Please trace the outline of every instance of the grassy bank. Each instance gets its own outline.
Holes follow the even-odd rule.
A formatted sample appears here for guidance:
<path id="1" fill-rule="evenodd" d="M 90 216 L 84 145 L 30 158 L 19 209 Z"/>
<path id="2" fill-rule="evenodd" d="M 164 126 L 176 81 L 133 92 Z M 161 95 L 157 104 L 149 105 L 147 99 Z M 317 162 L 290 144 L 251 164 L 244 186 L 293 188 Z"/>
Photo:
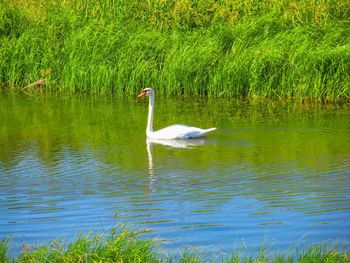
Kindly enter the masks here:
<path id="1" fill-rule="evenodd" d="M 145 86 L 154 86 L 160 94 L 170 96 L 174 94 L 193 95 L 255 97 L 265 97 L 302 100 L 306 97 L 318 101 L 333 101 L 350 98 L 350 4 L 348 0 L 279 1 L 275 0 L 253 1 L 220 1 L 188 0 L 160 1 L 76 0 L 64 1 L 44 0 L 36 1 L 12 0 L 0 0 L 0 84 L 3 90 L 19 90 L 40 79 L 46 79 L 45 90 L 53 92 L 103 94 L 134 95 Z M 34 85 L 25 90 L 41 89 Z"/>
<path id="2" fill-rule="evenodd" d="M 24 263 L 29 262 L 49 262 L 53 263 L 64 262 L 140 262 L 144 263 L 151 262 L 246 262 L 326 262 L 333 263 L 350 262 L 350 254 L 347 252 L 343 252 L 323 246 L 313 246 L 307 250 L 291 253 L 269 255 L 268 251 L 261 250 L 256 257 L 244 256 L 233 253 L 231 256 L 225 257 L 218 255 L 213 255 L 210 259 L 202 257 L 198 252 L 186 250 L 178 255 L 167 255 L 154 252 L 154 244 L 150 241 L 138 240 L 135 237 L 136 233 L 114 229 L 108 237 L 102 236 L 89 236 L 81 237 L 65 246 L 62 242 L 55 241 L 45 246 L 39 247 L 33 247 L 24 244 L 22 254 L 16 258 L 10 258 L 8 254 L 9 242 L 5 239 L 0 242 L 0 261 L 5 263 L 16 262 Z"/>

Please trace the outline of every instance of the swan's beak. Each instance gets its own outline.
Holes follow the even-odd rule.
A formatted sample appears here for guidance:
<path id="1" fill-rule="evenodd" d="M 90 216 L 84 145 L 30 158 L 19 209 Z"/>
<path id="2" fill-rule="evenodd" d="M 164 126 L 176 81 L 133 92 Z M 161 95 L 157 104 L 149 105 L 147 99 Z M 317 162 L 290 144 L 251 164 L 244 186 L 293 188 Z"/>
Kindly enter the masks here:
<path id="1" fill-rule="evenodd" d="M 140 97 L 146 96 L 147 92 L 146 94 L 146 91 L 143 91 L 137 96 Z"/>

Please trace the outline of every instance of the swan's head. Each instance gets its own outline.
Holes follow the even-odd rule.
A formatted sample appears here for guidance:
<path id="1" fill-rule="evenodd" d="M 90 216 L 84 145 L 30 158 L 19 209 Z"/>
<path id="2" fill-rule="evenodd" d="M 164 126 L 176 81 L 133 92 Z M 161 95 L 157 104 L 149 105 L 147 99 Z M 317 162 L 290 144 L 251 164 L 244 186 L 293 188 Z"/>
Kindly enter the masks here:
<path id="1" fill-rule="evenodd" d="M 154 95 L 154 90 L 151 88 L 146 88 L 137 96 L 140 97 Z"/>

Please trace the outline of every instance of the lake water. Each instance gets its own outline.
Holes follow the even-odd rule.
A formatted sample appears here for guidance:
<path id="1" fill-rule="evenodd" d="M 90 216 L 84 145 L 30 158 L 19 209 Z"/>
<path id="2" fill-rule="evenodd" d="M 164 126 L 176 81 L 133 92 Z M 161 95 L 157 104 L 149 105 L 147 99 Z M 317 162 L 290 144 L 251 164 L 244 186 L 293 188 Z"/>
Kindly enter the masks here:
<path id="1" fill-rule="evenodd" d="M 149 231 L 140 237 L 158 241 L 160 249 L 174 253 L 187 247 L 218 255 L 230 254 L 236 247 L 252 254 L 262 245 L 274 253 L 324 242 L 350 249 L 350 105 L 337 106 L 299 107 L 270 103 L 253 105 L 235 100 L 173 100 L 156 98 L 155 129 L 177 123 L 207 128 L 215 126 L 219 128 L 205 139 L 173 142 L 147 142 L 145 136 L 148 103 L 147 99 L 111 99 L 1 96 L 0 103 L 0 238 L 9 237 L 12 245 L 11 252 L 14 256 L 21 252 L 23 243 L 43 244 L 55 239 L 70 241 L 80 234 L 92 231 L 96 233 L 107 232 L 117 224 L 125 224 L 133 229 Z"/>

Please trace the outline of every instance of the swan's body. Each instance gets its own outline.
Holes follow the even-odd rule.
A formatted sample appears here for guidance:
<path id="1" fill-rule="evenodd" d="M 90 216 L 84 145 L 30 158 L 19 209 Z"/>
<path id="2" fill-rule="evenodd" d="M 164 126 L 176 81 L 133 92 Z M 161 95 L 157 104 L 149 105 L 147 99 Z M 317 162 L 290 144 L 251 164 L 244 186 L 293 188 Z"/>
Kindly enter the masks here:
<path id="1" fill-rule="evenodd" d="M 185 126 L 187 125 L 182 125 L 176 124 L 178 125 L 173 125 L 162 129 L 157 131 L 146 131 L 147 135 L 147 137 L 155 139 L 162 139 L 162 140 L 166 139 L 170 140 L 175 139 L 186 139 L 197 138 L 202 137 L 209 132 L 215 130 L 216 128 L 203 129 L 195 127 Z"/>
<path id="2" fill-rule="evenodd" d="M 216 128 L 203 129 L 195 127 L 191 127 L 189 126 L 176 124 L 162 129 L 157 131 L 153 131 L 153 121 L 154 107 L 155 93 L 152 88 L 145 88 L 139 95 L 139 97 L 145 96 L 149 96 L 149 106 L 148 119 L 146 131 L 147 138 L 162 140 L 185 139 L 198 138 L 204 136 L 211 131 L 216 130 Z"/>

